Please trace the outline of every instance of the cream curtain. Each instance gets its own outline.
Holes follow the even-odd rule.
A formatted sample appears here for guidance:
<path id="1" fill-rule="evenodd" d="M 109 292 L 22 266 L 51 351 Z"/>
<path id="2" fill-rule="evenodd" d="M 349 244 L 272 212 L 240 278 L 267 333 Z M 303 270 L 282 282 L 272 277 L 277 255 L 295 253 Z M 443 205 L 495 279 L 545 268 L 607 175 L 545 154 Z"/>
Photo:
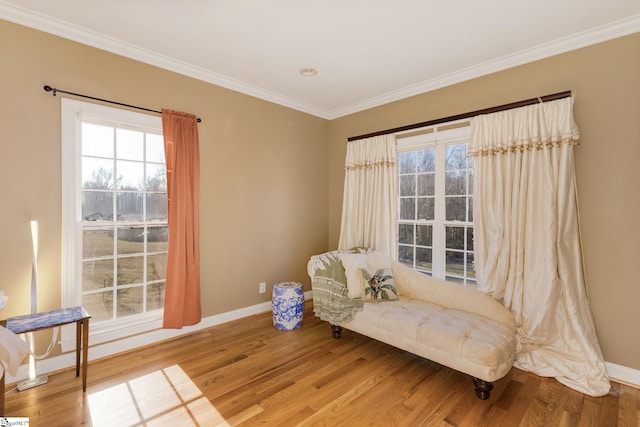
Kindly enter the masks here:
<path id="1" fill-rule="evenodd" d="M 594 396 L 607 394 L 610 386 L 589 307 L 583 271 L 574 170 L 573 145 L 578 144 L 579 134 L 573 118 L 573 98 L 557 100 L 472 118 L 472 136 L 470 152 L 474 159 L 474 223 L 475 267 L 480 289 L 503 302 L 515 315 L 518 325 L 518 348 L 515 366 L 542 376 L 554 377 L 560 382 L 579 391 Z"/>
<path id="2" fill-rule="evenodd" d="M 397 254 L 396 230 L 397 224 L 397 157 L 396 138 L 392 134 L 373 137 L 348 142 L 345 166 L 345 179 L 341 228 L 339 243 L 339 249 L 349 249 L 363 246 L 386 251 L 395 259 Z"/>

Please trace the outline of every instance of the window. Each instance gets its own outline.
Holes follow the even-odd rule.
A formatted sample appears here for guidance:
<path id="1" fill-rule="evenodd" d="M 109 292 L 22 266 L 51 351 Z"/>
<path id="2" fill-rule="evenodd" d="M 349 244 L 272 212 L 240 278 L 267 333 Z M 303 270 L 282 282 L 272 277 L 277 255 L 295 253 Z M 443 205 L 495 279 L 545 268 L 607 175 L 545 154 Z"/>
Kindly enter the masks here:
<path id="1" fill-rule="evenodd" d="M 92 316 L 92 336 L 108 332 L 104 337 L 104 341 L 156 328 L 162 315 L 168 242 L 166 174 L 161 118 L 87 103 L 63 99 L 63 165 L 63 306 L 83 305 Z"/>
<path id="2" fill-rule="evenodd" d="M 471 130 L 468 126 L 458 127 L 448 125 L 429 129 L 425 133 L 405 137 L 398 135 L 399 210 L 398 221 L 398 255 L 399 261 L 421 272 L 463 284 L 475 284 L 473 245 L 473 169 L 472 158 L 466 155 Z"/>

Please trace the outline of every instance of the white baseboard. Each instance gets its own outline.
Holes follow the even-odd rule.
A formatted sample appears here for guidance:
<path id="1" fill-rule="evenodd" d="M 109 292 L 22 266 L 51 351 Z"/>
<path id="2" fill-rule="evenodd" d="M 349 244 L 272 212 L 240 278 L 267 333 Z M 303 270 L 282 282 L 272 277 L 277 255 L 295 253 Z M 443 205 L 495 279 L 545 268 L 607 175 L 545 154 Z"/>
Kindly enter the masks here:
<path id="1" fill-rule="evenodd" d="M 186 334 L 213 326 L 271 310 L 271 301 L 205 318 L 198 324 L 178 330 L 172 329 L 159 329 L 146 333 L 112 342 L 90 346 L 88 360 L 95 360 L 129 350 Z M 75 366 L 75 351 L 42 360 L 37 363 L 37 374 L 42 375 Z M 635 387 L 640 388 L 640 370 L 605 362 L 608 375 L 612 380 L 624 383 Z M 22 381 L 28 378 L 28 365 L 24 364 L 19 369 L 17 375 L 13 377 L 7 373 L 6 384 Z M 312 299 L 312 292 L 308 290 L 305 294 L 305 300 Z"/>
<path id="2" fill-rule="evenodd" d="M 619 382 L 633 386 L 640 389 L 640 370 L 634 369 L 619 365 L 608 362 L 604 362 L 609 376 L 611 380 Z"/>
<path id="3" fill-rule="evenodd" d="M 159 329 L 115 341 L 90 346 L 88 360 L 94 360 L 113 355 L 139 347 L 149 345 L 164 340 L 173 338 L 206 328 L 256 314 L 272 311 L 271 301 L 204 318 L 199 324 L 178 329 Z M 75 366 L 75 351 L 38 361 L 36 365 L 38 375 L 46 374 Z M 28 364 L 23 364 L 18 370 L 16 376 L 11 376 L 7 371 L 5 380 L 7 384 L 23 381 L 29 377 Z M 304 295 L 305 300 L 312 299 L 312 291 L 307 291 Z"/>

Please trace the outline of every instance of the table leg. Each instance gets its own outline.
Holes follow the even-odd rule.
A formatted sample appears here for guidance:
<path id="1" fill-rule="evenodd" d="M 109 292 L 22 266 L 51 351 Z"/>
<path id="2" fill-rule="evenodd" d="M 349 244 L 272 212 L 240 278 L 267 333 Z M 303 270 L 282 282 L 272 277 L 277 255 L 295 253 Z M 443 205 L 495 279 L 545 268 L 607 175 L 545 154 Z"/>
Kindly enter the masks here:
<path id="1" fill-rule="evenodd" d="M 0 393 L 1 391 L 0 398 L 0 416 L 4 416 L 4 403 L 5 396 L 4 398 L 5 390 L 5 373 L 3 370 L 2 376 L 0 380 Z"/>
<path id="2" fill-rule="evenodd" d="M 83 322 L 84 321 L 80 320 L 76 322 L 76 376 L 77 378 L 80 374 L 80 358 L 81 344 L 82 324 Z"/>
<path id="3" fill-rule="evenodd" d="M 82 365 L 83 367 L 83 392 L 86 392 L 87 375 L 88 365 L 88 353 L 89 323 L 89 319 L 87 318 L 82 320 L 83 341 L 82 345 L 83 357 L 83 361 Z"/>

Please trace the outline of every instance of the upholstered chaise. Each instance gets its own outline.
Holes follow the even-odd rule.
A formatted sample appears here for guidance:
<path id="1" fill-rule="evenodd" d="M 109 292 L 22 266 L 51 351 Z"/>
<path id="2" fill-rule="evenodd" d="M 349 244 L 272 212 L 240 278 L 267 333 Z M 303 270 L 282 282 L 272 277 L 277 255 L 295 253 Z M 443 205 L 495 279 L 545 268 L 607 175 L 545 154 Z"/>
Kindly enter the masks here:
<path id="1" fill-rule="evenodd" d="M 312 280 L 314 312 L 320 319 L 330 322 L 333 338 L 340 338 L 342 327 L 402 349 L 469 375 L 473 377 L 477 396 L 482 399 L 489 399 L 494 382 L 508 373 L 514 361 L 516 347 L 515 322 L 511 313 L 498 302 L 474 289 L 450 283 L 418 272 L 400 263 L 387 259 L 398 297 L 390 291 L 386 297 L 398 299 L 391 300 L 383 299 L 367 302 L 368 294 L 353 298 L 353 286 L 347 287 L 347 280 L 355 281 L 350 266 L 346 272 L 341 260 L 347 251 L 333 251 L 311 257 L 308 266 L 308 272 Z"/>

